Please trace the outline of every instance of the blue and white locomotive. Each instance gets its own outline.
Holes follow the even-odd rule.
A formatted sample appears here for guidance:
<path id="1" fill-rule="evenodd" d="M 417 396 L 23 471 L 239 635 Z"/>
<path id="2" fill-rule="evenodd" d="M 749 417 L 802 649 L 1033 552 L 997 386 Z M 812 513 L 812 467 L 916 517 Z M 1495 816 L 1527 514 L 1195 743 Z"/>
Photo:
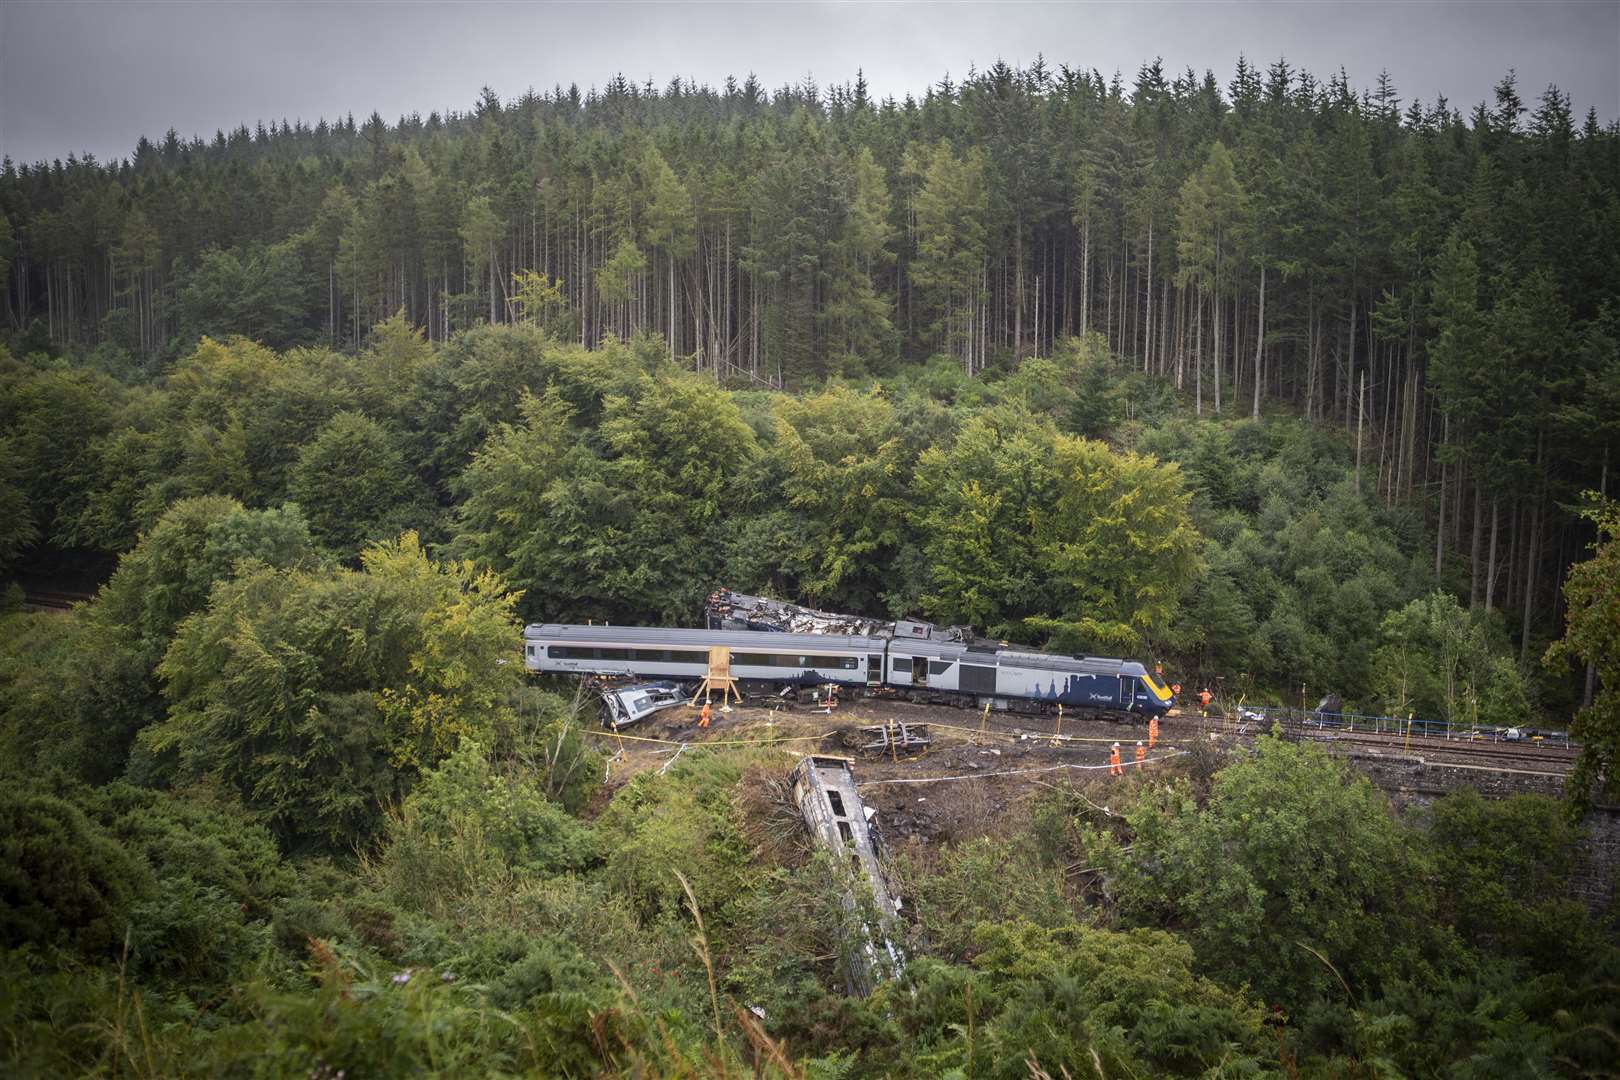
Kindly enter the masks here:
<path id="1" fill-rule="evenodd" d="M 929 624 L 900 622 L 881 634 L 785 633 L 766 630 L 728 629 L 701 630 L 534 623 L 524 630 L 524 663 L 529 672 L 550 674 L 615 675 L 699 682 L 707 673 L 710 647 L 729 647 L 731 676 L 749 693 L 787 693 L 831 683 L 861 692 L 884 690 L 913 700 L 1040 712 L 1054 706 L 1144 717 L 1163 715 L 1174 704 L 1173 694 L 1139 662 L 1026 651 L 991 643 L 941 639 Z"/>

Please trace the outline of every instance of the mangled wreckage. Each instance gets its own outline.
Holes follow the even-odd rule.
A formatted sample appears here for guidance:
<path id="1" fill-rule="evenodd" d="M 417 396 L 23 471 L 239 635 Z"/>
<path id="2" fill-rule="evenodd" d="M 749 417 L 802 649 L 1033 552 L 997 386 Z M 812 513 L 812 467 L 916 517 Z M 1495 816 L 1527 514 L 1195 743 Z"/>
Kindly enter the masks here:
<path id="1" fill-rule="evenodd" d="M 790 633 L 926 639 L 965 644 L 973 639 L 971 627 L 957 626 L 941 628 L 932 623 L 918 620 L 888 621 L 847 614 L 825 612 L 786 602 L 720 588 L 708 596 L 706 604 L 707 627 L 712 630 L 780 631 Z"/>
<path id="2" fill-rule="evenodd" d="M 597 687 L 603 703 L 602 716 L 603 726 L 616 731 L 635 724 L 656 712 L 685 704 L 686 696 L 672 680 L 641 683 L 623 684 L 606 683 Z"/>
<path id="3" fill-rule="evenodd" d="M 865 806 L 859 795 L 849 760 L 814 754 L 799 761 L 790 775 L 792 796 L 817 844 L 832 855 L 832 865 L 843 884 L 842 904 L 859 927 L 846 942 L 845 971 L 847 992 L 861 997 L 870 994 L 879 982 L 899 975 L 904 957 L 894 938 L 900 927 L 899 904 L 885 882 L 872 820 L 876 812 Z"/>

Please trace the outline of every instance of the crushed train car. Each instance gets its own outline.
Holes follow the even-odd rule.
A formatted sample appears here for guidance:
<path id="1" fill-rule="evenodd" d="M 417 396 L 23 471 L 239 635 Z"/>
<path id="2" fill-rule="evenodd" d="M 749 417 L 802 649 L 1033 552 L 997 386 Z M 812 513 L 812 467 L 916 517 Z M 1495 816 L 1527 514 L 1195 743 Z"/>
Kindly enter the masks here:
<path id="1" fill-rule="evenodd" d="M 598 688 L 603 704 L 602 725 L 615 731 L 637 724 L 658 711 L 686 704 L 686 696 L 674 681 L 662 681 L 626 684 L 605 683 Z"/>
<path id="2" fill-rule="evenodd" d="M 893 637 L 966 643 L 972 640 L 971 628 L 965 626 L 939 627 L 932 623 L 918 620 L 883 620 L 854 615 L 821 611 L 788 602 L 719 588 L 708 596 L 705 609 L 706 625 L 710 630 L 744 630 L 855 636 Z"/>
<path id="3" fill-rule="evenodd" d="M 856 917 L 866 908 L 858 930 L 847 942 L 844 966 L 848 993 L 858 996 L 868 996 L 880 981 L 897 976 L 903 967 L 903 953 L 893 939 L 899 928 L 899 904 L 885 882 L 872 823 L 875 812 L 865 806 L 858 793 L 850 761 L 838 757 L 811 755 L 801 760 L 790 773 L 791 794 L 816 842 L 833 856 L 832 864 L 844 877 L 841 901 L 846 911 Z"/>

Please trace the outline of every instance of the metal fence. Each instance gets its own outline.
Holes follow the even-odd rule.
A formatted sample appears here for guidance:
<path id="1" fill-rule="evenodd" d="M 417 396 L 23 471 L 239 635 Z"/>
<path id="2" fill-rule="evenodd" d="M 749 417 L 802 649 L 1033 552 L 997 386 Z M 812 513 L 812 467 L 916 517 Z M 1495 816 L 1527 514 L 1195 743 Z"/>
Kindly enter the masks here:
<path id="1" fill-rule="evenodd" d="M 1579 746 L 1571 740 L 1567 731 L 1521 727 L 1457 724 L 1446 721 L 1343 712 L 1333 712 L 1269 706 L 1245 705 L 1225 710 L 1224 719 L 1255 724 L 1263 732 L 1276 721 L 1288 729 L 1308 731 L 1313 730 L 1434 738 L 1456 741 L 1488 743 L 1526 743 L 1565 747 Z"/>

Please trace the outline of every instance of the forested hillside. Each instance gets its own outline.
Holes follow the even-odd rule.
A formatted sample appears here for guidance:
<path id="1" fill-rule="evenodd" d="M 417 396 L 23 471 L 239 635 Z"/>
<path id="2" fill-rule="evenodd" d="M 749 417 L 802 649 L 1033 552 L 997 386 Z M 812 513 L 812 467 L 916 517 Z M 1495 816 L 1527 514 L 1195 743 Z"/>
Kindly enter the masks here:
<path id="1" fill-rule="evenodd" d="M 1131 86 L 1089 72 L 996 68 L 897 102 L 850 87 L 669 84 L 483 98 L 472 114 L 243 128 L 210 142 L 142 141 L 127 163 L 4 164 L 0 185 L 0 1071 L 19 1076 L 1081 1076 L 1605 1075 L 1620 1019 L 1613 913 L 1594 910 L 1578 812 L 1620 793 L 1620 512 L 1602 498 L 1620 439 L 1620 133 L 1550 89 L 1527 108 L 1510 76 L 1471 114 L 1242 60 L 1230 84 L 1145 66 Z M 806 748 L 827 744 L 821 714 L 717 715 L 713 730 L 673 721 L 647 742 L 604 735 L 569 685 L 522 675 L 519 628 L 529 618 L 692 625 L 717 584 L 876 615 L 918 615 L 1033 644 L 1163 662 L 1167 678 L 1287 706 L 1335 693 L 1350 707 L 1473 725 L 1569 724 L 1583 745 L 1567 800 L 1455 793 L 1397 813 L 1369 781 L 1321 749 L 1185 723 L 1122 777 L 1083 762 L 1128 728 L 1070 716 L 1067 742 L 935 722 L 972 775 L 891 753 L 900 814 L 948 824 L 887 834 L 905 969 L 868 999 L 844 994 L 845 964 L 867 933 L 841 858 L 811 852 L 784 778 Z M 71 612 L 22 611 L 25 589 L 85 589 Z"/>
<path id="2" fill-rule="evenodd" d="M 1527 105 L 1511 75 L 1465 116 L 1447 101 L 1404 103 L 1387 77 L 1369 91 L 1276 64 L 1263 71 L 1240 58 L 1230 83 L 1146 64 L 1130 83 L 1079 70 L 998 66 L 901 101 L 872 101 L 861 81 L 852 86 L 639 85 L 617 78 L 583 96 L 575 87 L 503 101 L 487 90 L 472 113 L 243 127 L 210 141 L 142 140 L 127 162 L 9 163 L 0 179 L 5 312 L 23 345 L 86 352 L 121 379 L 159 373 L 203 336 L 240 333 L 269 346 L 359 347 L 371 326 L 397 311 L 436 343 L 474 325 L 534 318 L 588 347 L 650 331 L 689 367 L 737 386 L 798 386 L 834 375 L 888 379 L 910 361 L 945 353 L 970 376 L 1051 354 L 1065 335 L 1096 331 L 1129 365 L 1170 379 L 1197 413 L 1256 415 L 1272 401 L 1342 429 L 1353 443 L 1357 487 L 1424 515 L 1437 578 L 1454 564 L 1474 605 L 1511 612 L 1524 657 L 1534 633 L 1556 634 L 1561 577 L 1592 536 L 1569 511 L 1581 490 L 1604 488 L 1620 424 L 1615 295 L 1620 276 L 1620 135 L 1552 88 Z"/>

